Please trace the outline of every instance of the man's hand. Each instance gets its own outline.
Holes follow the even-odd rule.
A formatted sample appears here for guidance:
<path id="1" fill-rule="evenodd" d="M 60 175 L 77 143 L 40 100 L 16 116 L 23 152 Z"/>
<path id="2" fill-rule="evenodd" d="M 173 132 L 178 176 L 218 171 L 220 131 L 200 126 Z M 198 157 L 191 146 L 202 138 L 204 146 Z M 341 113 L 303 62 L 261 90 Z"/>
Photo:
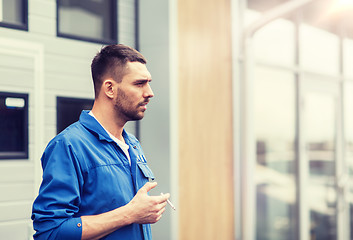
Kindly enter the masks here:
<path id="1" fill-rule="evenodd" d="M 148 192 L 158 184 L 154 182 L 153 183 L 147 182 L 137 193 L 131 201 L 126 205 L 108 212 L 97 215 L 86 216 L 82 216 L 82 240 L 91 239 L 99 239 L 122 227 L 133 223 L 144 224 L 148 224 L 155 223 L 160 220 L 167 204 L 167 200 L 170 196 L 169 194 L 165 194 L 157 196 L 149 196 Z"/>
<path id="2" fill-rule="evenodd" d="M 157 196 L 149 196 L 148 193 L 150 190 L 157 186 L 157 182 L 147 182 L 137 193 L 133 199 L 125 206 L 129 207 L 133 213 L 131 216 L 131 221 L 135 223 L 144 224 L 150 224 L 158 222 L 162 216 L 162 214 L 165 210 L 166 204 L 167 204 L 167 200 L 170 196 L 170 194 L 166 194 Z"/>

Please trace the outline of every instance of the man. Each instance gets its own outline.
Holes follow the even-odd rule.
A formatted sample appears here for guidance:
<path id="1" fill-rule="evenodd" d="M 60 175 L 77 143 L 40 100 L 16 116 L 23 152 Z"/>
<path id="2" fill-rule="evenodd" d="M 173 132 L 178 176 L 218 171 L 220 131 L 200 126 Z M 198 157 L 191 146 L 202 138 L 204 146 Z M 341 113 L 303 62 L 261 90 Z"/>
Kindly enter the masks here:
<path id="1" fill-rule="evenodd" d="M 127 121 L 143 119 L 149 99 L 153 97 L 153 93 L 150 87 L 151 76 L 146 67 L 146 60 L 140 53 L 129 47 L 119 44 L 104 47 L 94 58 L 91 65 L 91 69 L 95 92 L 95 101 L 91 111 L 83 111 L 78 122 L 74 123 L 59 134 L 49 143 L 42 156 L 43 179 L 38 196 L 33 204 L 32 218 L 35 231 L 34 239 L 60 239 L 67 240 L 84 239 L 151 240 L 150 224 L 158 221 L 164 211 L 169 194 L 158 196 L 149 196 L 148 192 L 158 184 L 148 181 L 154 178 L 153 174 L 147 165 L 145 156 L 137 139 L 122 129 Z"/>

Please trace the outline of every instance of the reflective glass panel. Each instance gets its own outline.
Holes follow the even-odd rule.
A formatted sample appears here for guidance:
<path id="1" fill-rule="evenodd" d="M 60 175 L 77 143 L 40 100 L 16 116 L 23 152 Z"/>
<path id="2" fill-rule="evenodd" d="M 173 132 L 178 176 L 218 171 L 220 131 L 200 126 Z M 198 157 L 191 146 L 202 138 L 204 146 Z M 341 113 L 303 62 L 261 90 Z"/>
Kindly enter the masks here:
<path id="1" fill-rule="evenodd" d="M 303 68 L 303 69 L 324 74 L 333 74 L 335 75 L 339 73 L 339 40 L 337 36 L 329 32 L 305 24 L 301 24 L 300 29 L 299 48 L 300 64 Z"/>
<path id="2" fill-rule="evenodd" d="M 112 0 L 87 0 L 83 1 L 79 0 L 57 0 L 58 14 L 58 35 L 60 36 L 96 42 L 107 43 L 115 43 L 117 38 L 116 33 L 116 25 L 117 19 L 116 14 L 117 10 L 116 5 L 116 1 Z"/>
<path id="3" fill-rule="evenodd" d="M 0 19 L 1 25 L 11 27 L 11 26 L 15 27 L 17 26 L 21 28 L 26 28 L 27 22 L 27 0 L 26 1 L 22 0 L 0 0 Z"/>
<path id="4" fill-rule="evenodd" d="M 57 133 L 59 133 L 71 124 L 79 120 L 80 115 L 83 109 L 84 110 L 91 110 L 93 106 L 93 102 L 95 102 L 91 99 L 73 98 L 61 97 L 57 97 Z"/>
<path id="5" fill-rule="evenodd" d="M 20 94 L 0 92 L 0 159 L 24 159 L 28 158 L 28 94 Z"/>
<path id="6" fill-rule="evenodd" d="M 298 240 L 297 219 L 296 179 L 297 173 L 295 143 L 296 139 L 295 122 L 295 81 L 293 73 L 284 71 L 270 69 L 268 68 L 257 67 L 255 72 L 254 99 L 255 114 L 254 118 L 257 149 L 257 159 L 255 172 L 256 190 L 256 239 L 261 240 Z"/>
<path id="7" fill-rule="evenodd" d="M 336 150 L 335 139 L 336 135 L 335 126 L 335 117 L 336 111 L 335 99 L 332 95 L 321 93 L 309 92 L 305 98 L 305 116 L 304 123 L 305 127 L 304 131 L 306 140 L 306 154 L 308 162 L 309 176 L 306 190 L 308 205 L 310 213 L 310 239 L 331 240 L 336 240 L 337 231 L 336 205 L 335 174 L 335 154 Z"/>
<path id="8" fill-rule="evenodd" d="M 278 19 L 268 24 L 262 28 L 255 34 L 254 39 L 254 54 L 257 60 L 265 61 L 268 63 L 275 63 L 273 64 L 292 66 L 295 62 L 295 27 L 292 21 L 282 19 Z"/>
<path id="9" fill-rule="evenodd" d="M 350 225 L 350 240 L 353 240 L 353 183 L 352 185 L 353 179 L 353 94 L 352 96 L 353 90 L 353 83 L 351 82 L 347 82 L 345 88 L 345 137 L 346 143 L 345 141 L 346 147 L 346 163 L 348 168 L 348 172 L 350 179 L 349 183 L 349 187 L 348 196 L 346 199 L 349 201 Z"/>
<path id="10" fill-rule="evenodd" d="M 348 77 L 353 78 L 353 40 L 351 39 L 346 39 L 342 42 L 344 43 L 343 58 L 343 69 L 344 75 Z"/>

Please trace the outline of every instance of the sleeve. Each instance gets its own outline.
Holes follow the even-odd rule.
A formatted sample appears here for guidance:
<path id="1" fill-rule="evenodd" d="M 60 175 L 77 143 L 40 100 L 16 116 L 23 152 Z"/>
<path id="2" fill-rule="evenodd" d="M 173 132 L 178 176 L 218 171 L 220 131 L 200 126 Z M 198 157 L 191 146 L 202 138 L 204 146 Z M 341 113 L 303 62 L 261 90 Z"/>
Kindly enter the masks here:
<path id="1" fill-rule="evenodd" d="M 79 211 L 79 207 L 81 202 L 80 195 L 80 191 L 83 181 L 82 174 L 76 157 L 70 145 L 66 144 L 62 141 L 52 141 L 46 149 L 42 157 L 43 177 L 42 183 L 37 197 L 33 204 L 32 213 L 33 226 L 35 231 L 34 239 L 39 240 L 64 239 L 81 239 L 82 231 L 82 223 L 80 217 L 75 217 L 75 214 Z"/>

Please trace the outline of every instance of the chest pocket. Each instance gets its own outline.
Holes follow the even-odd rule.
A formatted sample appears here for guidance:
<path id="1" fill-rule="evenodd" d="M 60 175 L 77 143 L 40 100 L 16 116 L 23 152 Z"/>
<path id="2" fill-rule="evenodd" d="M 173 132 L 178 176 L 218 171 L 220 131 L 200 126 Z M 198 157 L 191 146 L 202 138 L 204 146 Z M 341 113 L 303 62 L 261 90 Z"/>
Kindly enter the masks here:
<path id="1" fill-rule="evenodd" d="M 142 172 L 143 174 L 146 178 L 154 180 L 155 177 L 154 177 L 153 173 L 149 167 L 148 167 L 147 163 L 143 162 L 137 162 L 137 164 L 139 168 Z"/>

